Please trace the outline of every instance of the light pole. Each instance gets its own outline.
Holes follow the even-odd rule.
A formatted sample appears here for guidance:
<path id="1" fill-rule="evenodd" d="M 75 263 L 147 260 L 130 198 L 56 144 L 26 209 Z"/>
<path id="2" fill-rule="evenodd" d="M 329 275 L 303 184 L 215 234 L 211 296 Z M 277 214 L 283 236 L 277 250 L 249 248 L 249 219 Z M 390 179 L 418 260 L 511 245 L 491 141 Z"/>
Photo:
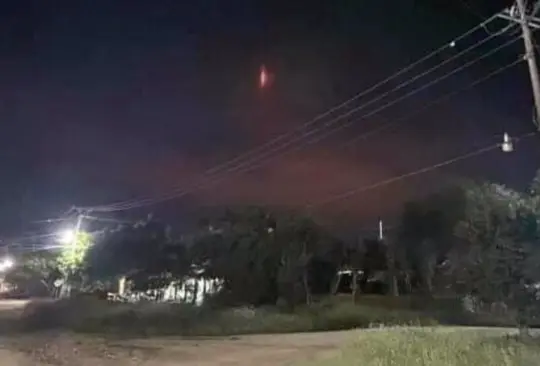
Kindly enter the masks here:
<path id="1" fill-rule="evenodd" d="M 520 25 L 525 48 L 525 58 L 528 64 L 529 72 L 533 94 L 536 118 L 540 118 L 540 84 L 539 73 L 536 58 L 533 34 L 532 35 L 531 27 L 536 29 L 540 28 L 540 20 L 534 16 L 540 7 L 540 1 L 537 1 L 531 14 L 527 14 L 527 9 L 525 0 L 516 0 L 515 4 L 510 8 L 498 14 L 498 17 L 507 20 L 511 21 Z M 535 126 L 540 129 L 540 125 Z"/>

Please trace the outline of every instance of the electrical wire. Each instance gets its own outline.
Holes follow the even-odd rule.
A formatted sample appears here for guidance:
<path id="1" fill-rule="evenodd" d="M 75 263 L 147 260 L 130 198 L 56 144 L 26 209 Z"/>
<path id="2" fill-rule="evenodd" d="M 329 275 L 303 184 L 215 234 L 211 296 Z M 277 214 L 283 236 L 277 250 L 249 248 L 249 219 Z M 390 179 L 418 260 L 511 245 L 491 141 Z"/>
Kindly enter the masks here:
<path id="1" fill-rule="evenodd" d="M 57 235 L 58 234 L 50 233 L 46 233 L 42 234 L 37 234 L 25 236 L 10 238 L 2 240 L 4 242 L 18 242 L 47 238 L 52 237 Z"/>
<path id="2" fill-rule="evenodd" d="M 445 94 L 415 110 L 411 113 L 405 115 L 382 124 L 375 127 L 354 137 L 342 145 L 345 148 L 350 148 L 362 140 L 364 140 L 386 130 L 391 127 L 405 122 L 435 106 L 441 104 L 462 93 L 477 86 L 482 83 L 525 61 L 523 57 L 521 57 L 512 62 L 500 67 L 490 72 L 483 77 L 475 80 L 464 87 Z"/>
<path id="3" fill-rule="evenodd" d="M 445 74 L 402 96 L 394 100 L 389 102 L 369 113 L 346 123 L 339 125 L 334 129 L 323 135 L 309 142 L 313 144 L 342 129 L 346 128 L 359 121 L 375 115 L 388 108 L 437 84 L 485 59 L 491 56 L 504 48 L 509 46 L 521 38 L 519 37 L 515 37 L 486 53 L 464 64 L 448 73 Z"/>
<path id="4" fill-rule="evenodd" d="M 456 42 L 461 40 L 472 34 L 483 26 L 478 25 L 455 39 L 454 41 L 441 47 L 382 81 L 345 102 L 320 115 L 292 132 L 286 133 L 254 150 L 242 155 L 216 167 L 206 171 L 206 175 L 212 172 L 220 172 L 225 166 L 238 161 L 244 157 L 254 153 L 255 151 L 260 152 L 263 148 L 282 140 L 293 133 L 305 129 L 316 122 L 364 95 L 376 89 L 386 83 L 412 69 L 416 66 L 424 62 L 443 50 L 450 47 L 454 47 Z M 396 91 L 426 75 L 436 70 L 475 48 L 480 46 L 496 36 L 497 35 L 491 35 L 470 47 L 415 77 L 399 85 L 383 95 L 371 100 L 363 105 L 354 109 L 343 115 L 337 117 L 325 125 L 325 128 L 352 114 L 382 99 L 391 93 Z M 106 207 L 110 208 L 115 207 L 119 208 L 129 204 L 138 202 L 142 199 L 135 199 L 104 205 L 89 207 L 87 209 L 96 210 L 100 210 Z M 495 19 L 497 15 L 486 20 L 483 24 L 489 23 Z M 302 135 L 302 138 L 313 134 L 313 132 Z M 295 140 L 286 144 L 288 145 L 295 142 Z"/>
<path id="5" fill-rule="evenodd" d="M 297 131 L 302 131 L 326 117 L 368 94 L 376 90 L 385 84 L 405 74 L 413 69 L 417 66 L 425 62 L 446 49 L 451 48 L 458 42 L 468 37 L 486 25 L 497 19 L 497 14 L 485 20 L 480 24 L 470 29 L 450 42 L 430 52 L 418 60 L 399 70 L 395 73 L 372 86 L 355 95 L 344 102 L 331 108 L 293 130 L 280 135 L 264 144 L 254 149 L 248 151 L 228 161 L 207 170 L 206 173 L 211 174 L 221 171 L 226 167 L 237 162 L 254 153 L 256 153 L 286 138 Z"/>
<path id="6" fill-rule="evenodd" d="M 474 81 L 463 88 L 443 95 L 435 100 L 424 105 L 419 109 L 411 113 L 396 119 L 387 122 L 359 135 L 354 137 L 344 144 L 345 147 L 350 147 L 356 144 L 361 140 L 364 140 L 393 126 L 409 120 L 414 117 L 437 105 L 441 104 L 460 94 L 477 86 L 482 83 L 483 83 L 517 65 L 525 61 L 522 57 L 513 62 L 503 66 Z"/>
<path id="7" fill-rule="evenodd" d="M 175 198 L 180 198 L 194 190 L 177 190 L 164 196 L 157 198 L 150 198 L 126 201 L 104 206 L 89 207 L 86 209 L 105 212 L 121 211 L 149 205 L 169 200 Z M 469 62 L 457 69 L 403 96 L 386 104 L 367 115 L 360 117 L 363 119 L 379 112 L 437 83 L 487 57 L 516 41 L 518 36 L 476 59 Z M 399 85 L 390 92 L 402 88 L 404 84 L 408 84 L 444 65 L 466 52 L 484 43 L 495 36 L 490 36 L 485 39 L 468 48 L 460 53 L 410 80 Z M 311 135 L 318 131 L 330 126 L 339 120 L 352 114 L 364 106 L 360 106 L 332 120 L 319 128 L 304 134 L 301 138 Z M 238 171 L 243 172 L 254 169 L 248 164 L 258 163 L 252 159 L 231 168 L 225 173 L 230 173 Z M 334 129 L 329 133 L 333 133 L 351 125 L 358 120 L 353 120 Z M 195 190 L 203 188 L 224 179 L 218 179 L 202 185 L 195 187 Z M 289 142 L 280 148 L 286 147 L 300 140 L 298 139 Z M 320 142 L 321 138 L 314 141 L 308 143 Z M 297 150 L 303 146 L 298 146 L 293 151 Z M 277 156 L 269 157 L 273 159 Z M 262 164 L 260 164 L 254 167 L 258 167 Z M 376 100 L 383 99 L 380 97 Z M 322 137 L 326 137 L 328 134 Z"/>
<path id="8" fill-rule="evenodd" d="M 376 109 L 368 114 L 361 117 L 363 119 L 374 115 L 396 104 L 401 101 L 418 93 L 434 85 L 486 58 L 515 42 L 520 37 L 516 37 L 508 41 L 486 53 L 470 61 L 456 69 L 412 91 L 397 99 L 387 103 L 381 107 Z M 138 202 L 128 203 L 124 206 L 119 206 L 88 208 L 93 210 L 105 212 L 121 211 L 149 205 L 173 199 L 182 197 L 196 190 L 203 189 L 209 185 L 217 183 L 225 179 L 227 177 L 222 177 L 204 184 L 197 186 L 190 190 L 185 190 L 178 192 L 173 192 L 158 198 L 154 198 L 142 199 Z M 246 163 L 234 167 L 227 171 L 229 173 L 243 173 L 259 167 L 263 164 L 270 160 L 283 155 L 283 151 L 281 155 L 271 156 L 258 165 L 245 167 Z M 307 143 L 315 143 L 326 137 L 330 134 L 350 126 L 358 120 L 356 119 L 344 124 L 338 126 L 317 140 L 312 140 Z M 305 145 L 305 143 L 285 152 L 289 153 L 297 151 Z M 252 164 L 250 160 L 247 164 Z"/>
<path id="9" fill-rule="evenodd" d="M 331 196 L 323 200 L 313 203 L 306 204 L 306 209 L 311 209 L 325 205 L 371 190 L 419 175 L 436 170 L 449 165 L 469 159 L 494 150 L 501 147 L 501 143 L 496 143 L 467 153 L 444 161 L 439 163 L 422 168 L 414 171 L 389 178 L 369 185 L 356 188 L 340 193 Z M 512 140 L 513 143 L 516 143 L 523 139 L 537 134 L 537 132 L 530 132 Z"/>
<path id="10" fill-rule="evenodd" d="M 131 221 L 115 219 L 111 218 L 106 218 L 94 216 L 86 215 L 81 216 L 85 219 L 90 220 L 96 221 L 107 222 L 123 224 L 133 224 L 136 222 Z"/>

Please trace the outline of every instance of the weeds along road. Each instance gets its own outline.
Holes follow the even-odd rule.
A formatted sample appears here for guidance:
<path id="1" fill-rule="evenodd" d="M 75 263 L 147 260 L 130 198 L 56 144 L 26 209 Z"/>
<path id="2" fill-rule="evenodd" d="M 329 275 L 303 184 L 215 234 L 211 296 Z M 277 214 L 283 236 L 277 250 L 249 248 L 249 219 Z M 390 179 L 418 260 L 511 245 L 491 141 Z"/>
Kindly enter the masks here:
<path id="1" fill-rule="evenodd" d="M 353 339 L 356 331 L 343 332 L 313 333 L 278 335 L 265 335 L 196 339 L 168 338 L 153 338 L 138 340 L 112 341 L 97 337 L 61 332 L 48 332 L 22 335 L 0 338 L 0 366 L 116 366 L 132 365 L 151 366 L 199 366 L 222 365 L 271 366 L 288 365 L 297 360 L 309 360 L 325 357 Z M 0 300 L 0 317 L 19 317 L 29 301 L 21 300 Z"/>
<path id="2" fill-rule="evenodd" d="M 176 337 L 129 340 L 113 340 L 64 332 L 49 332 L 14 336 L 0 338 L 0 366 L 147 366 L 225 366 L 229 365 L 248 366 L 271 366 L 292 365 L 296 362 L 308 363 L 333 356 L 343 347 L 355 341 L 362 333 L 379 331 L 379 328 L 337 332 L 243 336 L 233 337 L 185 339 Z M 0 314 L 7 316 L 16 316 L 21 313 L 27 301 L 0 301 Z M 440 327 L 436 330 L 446 332 L 458 331 L 462 332 L 479 330 L 479 328 L 464 328 Z M 493 334 L 509 333 L 509 329 L 490 329 Z"/>

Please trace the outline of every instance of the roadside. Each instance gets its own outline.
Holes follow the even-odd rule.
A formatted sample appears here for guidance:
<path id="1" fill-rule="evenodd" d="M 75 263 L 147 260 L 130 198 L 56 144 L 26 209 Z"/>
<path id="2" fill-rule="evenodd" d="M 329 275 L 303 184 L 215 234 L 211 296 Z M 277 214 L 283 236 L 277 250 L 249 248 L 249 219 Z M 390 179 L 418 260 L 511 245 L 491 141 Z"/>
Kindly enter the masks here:
<path id="1" fill-rule="evenodd" d="M 497 328 L 493 329 L 477 328 L 438 327 L 434 328 L 406 327 L 408 328 L 380 328 L 333 332 L 268 335 L 257 335 L 190 339 L 175 337 L 161 337 L 145 339 L 123 340 L 116 340 L 72 334 L 64 332 L 48 332 L 1 340 L 3 347 L 0 351 L 0 366 L 70 366 L 74 365 L 89 366 L 225 366 L 233 365 L 242 366 L 284 366 L 291 365 L 332 364 L 334 359 L 341 359 L 342 355 L 348 356 L 350 348 L 356 344 L 368 345 L 374 342 L 383 346 L 387 341 L 403 333 L 412 334 L 425 333 L 427 338 L 423 338 L 423 342 L 436 333 L 435 340 L 443 340 L 432 346 L 437 349 L 447 346 L 446 335 L 451 339 L 459 339 L 462 344 L 476 337 L 480 333 L 496 337 L 505 334 L 513 333 L 511 329 Z"/>
<path id="2" fill-rule="evenodd" d="M 0 352 L 0 366 L 30 366 L 71 366 L 76 364 L 83 366 L 126 366 L 130 365 L 153 366 L 171 366 L 175 365 L 190 366 L 230 365 L 249 366 L 271 366 L 289 365 L 295 362 L 321 360 L 335 354 L 339 348 L 353 341 L 360 331 L 274 335 L 264 335 L 203 339 L 159 338 L 124 341 L 116 341 L 64 333 L 46 333 L 22 336 L 15 339 L 2 339 L 3 348 Z"/>
<path id="3" fill-rule="evenodd" d="M 388 350 L 409 347 L 408 336 L 417 337 L 422 345 L 426 339 L 432 344 L 431 351 L 434 355 L 442 349 L 445 355 L 454 352 L 454 347 L 483 347 L 478 339 L 496 342 L 516 329 L 444 326 L 428 327 L 411 326 L 391 328 L 391 324 L 422 324 L 417 322 L 408 322 L 418 314 L 400 310 L 392 311 L 370 306 L 353 305 L 349 303 L 333 303 L 293 314 L 285 314 L 272 310 L 243 309 L 219 310 L 218 315 L 201 313 L 192 308 L 163 304 L 132 305 L 112 304 L 85 299 L 59 302 L 40 302 L 29 304 L 19 301 L 0 301 L 0 317 L 14 322 L 33 326 L 25 331 L 7 332 L 0 339 L 0 366 L 70 366 L 74 365 L 121 366 L 135 365 L 148 366 L 210 366 L 243 365 L 272 366 L 307 364 L 326 365 L 325 360 L 339 359 L 343 355 L 357 359 L 356 352 L 350 352 L 351 346 L 365 355 L 366 347 L 376 350 L 378 346 Z M 139 324 L 134 330 L 159 327 L 175 331 L 168 337 L 160 335 L 157 329 L 147 332 L 124 332 L 135 324 Z M 357 330 L 298 333 L 298 330 L 326 329 L 362 326 Z M 91 328 L 108 330 L 122 328 L 123 332 L 73 332 L 78 328 L 84 330 L 91 324 Z M 227 336 L 227 334 L 243 334 L 268 333 L 253 335 Z M 384 343 L 386 338 L 395 340 L 393 345 Z M 215 335 L 220 337 L 193 337 L 196 335 Z M 388 326 L 368 328 L 375 324 L 385 324 Z M 30 318 L 38 321 L 29 323 Z"/>

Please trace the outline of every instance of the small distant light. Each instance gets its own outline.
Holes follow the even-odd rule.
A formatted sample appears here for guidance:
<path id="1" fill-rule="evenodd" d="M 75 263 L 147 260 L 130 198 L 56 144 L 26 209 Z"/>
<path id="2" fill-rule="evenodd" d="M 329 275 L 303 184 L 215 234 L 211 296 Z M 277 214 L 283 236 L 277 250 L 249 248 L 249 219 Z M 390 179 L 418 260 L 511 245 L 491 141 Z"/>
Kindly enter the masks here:
<path id="1" fill-rule="evenodd" d="M 454 41 L 453 41 L 448 45 L 452 48 L 456 46 L 456 42 Z"/>
<path id="2" fill-rule="evenodd" d="M 504 133 L 503 140 L 503 142 L 501 146 L 502 151 L 506 153 L 512 152 L 514 150 L 513 143 L 510 137 L 507 133 Z"/>

